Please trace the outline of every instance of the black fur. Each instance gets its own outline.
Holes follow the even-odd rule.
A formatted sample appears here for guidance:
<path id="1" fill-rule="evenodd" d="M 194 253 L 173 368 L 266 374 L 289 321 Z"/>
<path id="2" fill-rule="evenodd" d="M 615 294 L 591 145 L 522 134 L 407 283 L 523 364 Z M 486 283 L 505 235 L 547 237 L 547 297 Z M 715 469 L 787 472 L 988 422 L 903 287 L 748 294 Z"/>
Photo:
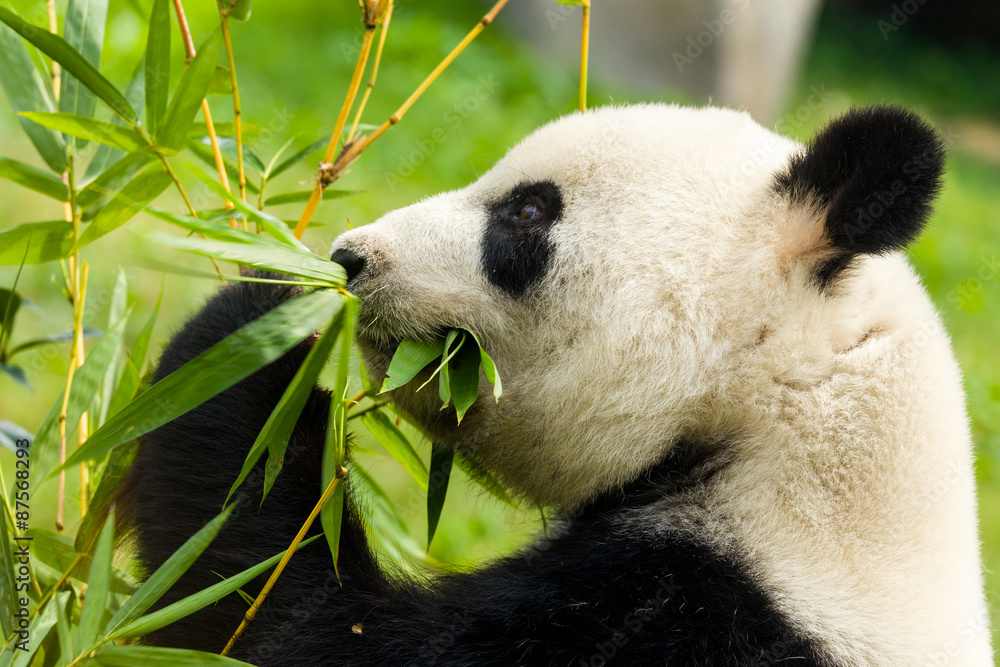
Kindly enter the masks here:
<path id="1" fill-rule="evenodd" d="M 804 205 L 818 205 L 827 210 L 824 233 L 834 253 L 816 269 L 820 285 L 827 285 L 848 266 L 858 254 L 878 254 L 905 247 L 918 237 L 931 212 L 931 204 L 940 190 L 946 150 L 934 129 L 914 113 L 895 106 L 874 106 L 853 110 L 833 121 L 817 135 L 806 151 L 793 158 L 786 172 L 777 177 L 776 188 Z"/>
<path id="2" fill-rule="evenodd" d="M 532 547 L 473 572 L 448 574 L 428 585 L 387 576 L 372 555 L 348 484 L 340 556 L 343 589 L 338 586 L 323 539 L 296 554 L 244 636 L 237 643 L 232 655 L 257 665 L 441 665 L 471 667 L 526 665 L 832 665 L 821 652 L 793 630 L 746 567 L 683 533 L 632 528 L 625 518 L 666 497 L 693 492 L 711 483 L 724 449 L 718 445 L 685 447 L 628 487 L 601 498 L 578 511 Z M 309 338 L 283 358 L 191 412 L 145 436 L 119 499 L 134 530 L 141 561 L 150 572 L 217 512 L 256 435 L 313 341 Z M 315 388 L 290 442 L 283 470 L 260 508 L 261 465 L 242 487 L 240 506 L 213 543 L 158 607 L 243 570 L 285 548 L 320 494 L 318 473 L 330 395 Z M 160 363 L 158 379 L 295 292 L 284 286 L 241 283 L 226 287 L 171 340 Z M 248 605 L 233 595 L 147 638 L 153 644 L 219 651 L 237 626 Z M 244 589 L 255 596 L 264 577 Z"/>
<path id="3" fill-rule="evenodd" d="M 484 270 L 489 281 L 512 296 L 519 296 L 544 276 L 550 264 L 553 250 L 548 230 L 561 217 L 563 205 L 560 189 L 552 180 L 520 184 L 504 197 L 491 202 L 488 206 L 488 218 L 482 248 L 482 259 Z M 518 220 L 518 214 L 529 204 L 535 206 L 538 213 L 537 217 L 529 221 Z"/>

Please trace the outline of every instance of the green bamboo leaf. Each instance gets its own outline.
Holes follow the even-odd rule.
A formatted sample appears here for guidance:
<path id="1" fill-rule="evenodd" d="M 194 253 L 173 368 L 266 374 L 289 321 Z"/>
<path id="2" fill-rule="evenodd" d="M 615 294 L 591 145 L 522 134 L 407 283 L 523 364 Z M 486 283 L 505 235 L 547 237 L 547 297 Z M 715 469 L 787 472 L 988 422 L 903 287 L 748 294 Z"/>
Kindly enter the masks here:
<path id="1" fill-rule="evenodd" d="M 66 437 L 70 438 L 74 434 L 82 413 L 90 410 L 95 400 L 99 385 L 115 354 L 119 351 L 127 320 L 127 314 L 108 331 L 89 353 L 83 365 L 74 374 L 67 406 Z M 53 464 L 59 438 L 59 413 L 63 398 L 61 394 L 40 427 L 37 437 L 33 444 L 33 460 L 34 474 L 38 475 L 47 470 Z"/>
<path id="2" fill-rule="evenodd" d="M 295 137 L 291 137 L 275 151 L 262 173 L 263 178 L 268 178 L 278 162 L 281 155 L 291 146 L 294 141 Z"/>
<path id="3" fill-rule="evenodd" d="M 134 637 L 146 635 L 192 614 L 232 593 L 262 574 L 278 563 L 286 552 L 282 551 L 267 560 L 163 608 L 139 618 L 114 632 L 108 639 L 113 640 L 126 637 Z M 296 551 L 303 548 L 317 539 L 319 535 L 302 540 Z M 135 663 L 128 663 L 130 667 Z"/>
<path id="4" fill-rule="evenodd" d="M 410 339 L 403 339 L 393 356 L 387 371 L 387 376 L 381 387 L 380 394 L 393 390 L 409 382 L 424 368 L 436 359 L 443 355 L 444 340 L 430 341 L 417 341 Z"/>
<path id="5" fill-rule="evenodd" d="M 44 528 L 32 527 L 27 532 L 27 536 L 31 538 L 31 550 L 36 563 L 42 563 L 60 574 L 68 572 L 73 579 L 86 583 L 89 579 L 93 555 L 90 550 L 80 551 L 76 549 L 74 540 Z M 128 574 L 116 567 L 112 567 L 110 590 L 114 593 L 131 594 L 135 589 L 135 580 Z M 103 527 L 105 515 L 99 513 L 93 518 L 97 525 L 90 548 Z"/>
<path id="6" fill-rule="evenodd" d="M 84 599 L 78 629 L 77 642 L 80 647 L 93 646 L 97 639 L 101 621 L 110 589 L 114 538 L 114 510 L 112 509 L 108 516 L 98 540 L 89 571 L 87 593 Z"/>
<path id="7" fill-rule="evenodd" d="M 311 144 L 298 151 L 269 172 L 266 173 L 268 179 L 273 179 L 309 155 L 324 147 L 329 143 L 330 134 L 320 138 Z"/>
<path id="8" fill-rule="evenodd" d="M 135 645 L 123 646 L 107 645 L 93 656 L 83 660 L 78 664 L 102 667 L 134 667 L 139 664 L 148 667 L 254 667 L 248 663 L 231 658 L 215 654 L 184 649 Z"/>
<path id="9" fill-rule="evenodd" d="M 29 390 L 33 390 L 23 369 L 20 367 L 4 363 L 0 363 L 0 371 L 10 377 Z"/>
<path id="10" fill-rule="evenodd" d="M 205 351 L 153 386 L 112 417 L 81 446 L 72 452 L 59 470 L 101 455 L 122 443 L 142 435 L 176 418 L 237 383 L 279 357 L 327 322 L 340 305 L 341 299 L 334 293 L 318 290 L 284 302 Z"/>
<path id="11" fill-rule="evenodd" d="M 326 362 L 337 336 L 342 320 L 339 314 L 329 322 L 323 335 L 312 347 L 262 428 L 248 454 L 241 470 L 225 499 L 224 505 L 228 503 L 233 494 L 242 483 L 258 461 L 266 448 L 269 452 L 268 465 L 265 476 L 261 504 L 268 494 L 282 465 L 289 438 Z"/>
<path id="12" fill-rule="evenodd" d="M 473 331 L 467 332 L 472 336 L 478 346 L 480 351 L 480 362 L 482 366 L 483 373 L 486 378 L 494 387 L 493 396 L 497 402 L 502 394 L 502 385 L 500 376 L 492 359 L 483 347 L 479 339 Z"/>
<path id="13" fill-rule="evenodd" d="M 337 287 L 344 285 L 346 276 L 341 266 L 322 259 L 314 255 L 310 256 L 287 246 L 273 247 L 264 244 L 252 245 L 241 243 L 229 243 L 209 239 L 183 238 L 161 233 L 150 234 L 150 239 L 156 244 L 226 261 L 230 261 L 261 269 L 318 280 Z"/>
<path id="14" fill-rule="evenodd" d="M 40 125 L 54 129 L 71 136 L 111 146 L 129 152 L 143 149 L 148 145 L 138 132 L 130 128 L 91 118 L 67 113 L 23 112 L 22 116 Z"/>
<path id="15" fill-rule="evenodd" d="M 15 114 L 33 111 L 56 111 L 49 87 L 33 61 L 22 39 L 12 29 L 0 24 L 0 82 Z M 49 167 L 57 174 L 65 171 L 67 163 L 66 146 L 61 134 L 40 126 L 18 115 L 18 121 L 39 154 Z"/>
<path id="16" fill-rule="evenodd" d="M 21 264 L 38 264 L 67 257 L 72 246 L 72 223 L 64 220 L 30 223 L 25 223 L 4 231 L 0 233 L 0 266 L 15 266 Z"/>
<path id="17" fill-rule="evenodd" d="M 196 56 L 184 74 L 174 93 L 155 137 L 156 143 L 161 146 L 176 150 L 182 147 L 196 115 L 206 94 L 218 61 L 222 46 L 222 34 L 218 28 L 200 45 Z"/>
<path id="18" fill-rule="evenodd" d="M 235 122 L 214 122 L 213 126 L 216 136 L 220 137 L 225 136 L 236 136 Z M 200 139 L 208 136 L 206 123 L 202 122 L 194 122 L 188 132 L 188 138 Z M 261 131 L 261 127 L 255 124 L 241 122 L 241 133 L 245 139 L 257 136 Z"/>
<path id="19" fill-rule="evenodd" d="M 64 37 L 67 44 L 78 51 L 95 69 L 99 69 L 108 9 L 108 0 L 69 0 L 64 20 Z M 65 74 L 61 79 L 59 102 L 60 111 L 84 117 L 91 117 L 94 112 L 96 100 L 92 93 L 79 83 L 76 77 L 71 74 Z M 83 148 L 85 141 L 75 141 L 76 148 Z M 70 146 L 75 143 L 71 139 Z"/>
<path id="20" fill-rule="evenodd" d="M 0 158 L 0 177 L 8 179 L 23 186 L 59 201 L 69 201 L 68 189 L 62 181 L 48 173 L 31 166 L 12 159 Z"/>
<path id="21" fill-rule="evenodd" d="M 216 167 L 214 154 L 210 144 L 210 139 L 206 137 L 199 139 L 188 139 L 186 143 L 187 148 L 197 157 L 208 166 L 214 169 Z M 223 157 L 223 162 L 228 178 L 234 182 L 238 182 L 238 167 L 224 152 Z M 254 194 L 259 194 L 259 188 L 245 175 L 247 190 Z"/>
<path id="22" fill-rule="evenodd" d="M 265 206 L 270 206 L 308 201 L 313 191 L 309 190 L 278 194 L 267 198 L 264 202 Z M 367 191 L 352 190 L 325 189 L 322 195 L 322 200 L 327 201 L 365 193 Z"/>
<path id="23" fill-rule="evenodd" d="M 113 355 L 101 383 L 99 396 L 96 402 L 96 425 L 98 426 L 106 421 L 111 401 L 117 387 L 125 361 L 124 357 L 125 349 L 124 336 L 120 340 L 117 351 Z M 123 317 L 126 311 L 128 292 L 127 278 L 123 270 L 120 266 L 116 273 L 115 281 L 109 306 L 108 321 L 109 328 Z"/>
<path id="24" fill-rule="evenodd" d="M 60 37 L 29 23 L 6 8 L 0 7 L 0 20 L 62 66 L 66 72 L 74 76 L 93 93 L 108 105 L 111 110 L 128 122 L 134 123 L 137 115 L 123 94 L 118 90 L 76 50 Z"/>
<path id="25" fill-rule="evenodd" d="M 233 91 L 231 74 L 229 69 L 221 66 L 217 66 L 210 82 L 207 94 L 219 96 L 227 96 L 231 95 Z"/>
<path id="26" fill-rule="evenodd" d="M 450 389 L 448 379 L 448 364 L 457 353 L 465 339 L 465 333 L 452 328 L 446 336 L 441 360 L 437 367 L 433 370 L 429 378 L 415 390 L 419 391 L 439 374 L 442 379 L 439 385 L 444 384 L 444 389 L 439 388 L 439 395 L 445 403 L 445 407 L 450 397 Z M 456 339 L 461 333 L 461 338 L 456 346 L 454 344 Z"/>
<path id="27" fill-rule="evenodd" d="M 428 469 L 404 433 L 396 426 L 391 417 L 381 409 L 376 409 L 362 415 L 360 419 L 368 431 L 413 478 L 423 491 L 427 491 Z"/>
<path id="28" fill-rule="evenodd" d="M 105 636 L 111 635 L 143 614 L 164 595 L 169 588 L 186 572 L 213 540 L 235 508 L 235 504 L 224 510 L 196 533 L 188 539 L 158 568 L 122 606 L 106 625 L 104 631 Z"/>
<path id="29" fill-rule="evenodd" d="M 252 0 L 236 0 L 228 5 L 227 16 L 235 21 L 244 22 L 250 19 L 252 8 Z"/>
<path id="30" fill-rule="evenodd" d="M 80 237 L 77 246 L 82 247 L 119 228 L 144 209 L 173 182 L 161 163 L 154 163 L 149 165 L 121 189 L 118 193 L 96 216 Z"/>
<path id="31" fill-rule="evenodd" d="M 102 143 L 93 153 L 82 178 L 77 177 L 77 188 L 83 188 L 87 186 L 111 165 L 123 158 L 125 152 Z M 143 108 L 145 101 L 144 79 L 145 77 L 143 64 L 141 60 L 134 71 L 125 92 L 126 98 L 135 109 Z M 125 124 L 118 116 L 112 116 L 111 123 L 119 125 Z M 150 158 L 154 157 L 151 151 L 141 151 L 146 153 Z"/>
<path id="32" fill-rule="evenodd" d="M 28 629 L 29 640 L 23 641 L 15 637 L 10 645 L 16 649 L 1 654 L 5 659 L 9 654 L 14 659 L 9 664 L 13 667 L 27 667 L 30 663 L 56 623 L 56 607 L 51 604 L 46 604 L 38 613 Z M 22 645 L 24 650 L 19 650 Z M 0 666 L 4 661 L 0 660 Z"/>
<path id="33" fill-rule="evenodd" d="M 77 203 L 83 209 L 82 220 L 87 221 L 92 219 L 106 206 L 108 201 L 136 176 L 139 170 L 155 158 L 155 154 L 150 151 L 140 150 L 125 155 L 102 172 L 81 191 L 77 198 Z"/>
<path id="34" fill-rule="evenodd" d="M 238 159 L 238 146 L 236 140 L 230 137 L 217 137 L 222 153 L 228 154 L 234 161 Z M 258 171 L 263 172 L 265 168 L 260 159 L 248 146 L 244 145 L 243 149 L 245 164 Z"/>
<path id="35" fill-rule="evenodd" d="M 456 411 L 459 425 L 469 407 L 473 405 L 478 396 L 481 358 L 478 344 L 469 336 L 460 348 L 458 354 L 449 362 L 450 374 L 450 393 Z"/>
<path id="36" fill-rule="evenodd" d="M 27 350 L 41 345 L 62 343 L 72 341 L 74 334 L 73 330 L 68 330 L 60 332 L 48 334 L 41 337 L 29 340 L 15 346 L 8 352 L 8 358 Z M 99 337 L 104 334 L 101 330 L 91 327 L 82 327 L 81 334 L 84 339 Z"/>
<path id="37" fill-rule="evenodd" d="M 321 464 L 321 492 L 324 492 L 346 463 L 346 451 L 348 396 L 350 354 L 357 322 L 358 300 L 349 294 L 344 304 L 335 380 L 332 392 L 326 436 Z M 332 498 L 321 508 L 320 517 L 321 523 L 333 561 L 334 569 L 338 577 L 339 544 L 344 504 L 344 486 L 342 482 L 334 490 Z"/>
<path id="38" fill-rule="evenodd" d="M 170 0 L 154 0 L 151 12 L 145 58 L 145 109 L 147 130 L 151 136 L 157 136 L 157 129 L 161 120 L 166 112 L 169 89 L 170 63 Z"/>
<path id="39" fill-rule="evenodd" d="M 128 355 L 118 386 L 109 406 L 108 416 L 114 415 L 133 399 L 142 383 L 142 375 L 145 365 L 152 333 L 158 316 L 163 294 L 162 284 L 154 310 L 136 339 Z"/>
<path id="40" fill-rule="evenodd" d="M 0 571 L 0 612 L 3 616 L 0 620 L 0 630 L 5 638 L 10 636 L 15 629 L 12 623 L 14 615 L 18 608 L 16 590 L 13 575 L 15 571 L 11 537 L 13 533 L 12 528 L 7 522 L 7 512 L 0 507 Z M 27 542 L 17 542 L 17 546 L 23 546 Z"/>
<path id="41" fill-rule="evenodd" d="M 428 524 L 428 533 L 427 546 L 429 551 L 432 540 L 438 526 L 446 495 L 453 465 L 454 449 L 441 449 L 433 445 L 432 449 L 427 498 Z"/>
<path id="42" fill-rule="evenodd" d="M 216 194 L 233 205 L 237 211 L 244 213 L 248 218 L 256 222 L 273 237 L 283 242 L 287 245 L 293 246 L 302 250 L 308 250 L 304 244 L 298 239 L 294 235 L 287 225 L 278 218 L 250 206 L 241 200 L 238 195 L 226 191 L 216 179 L 209 175 L 192 163 L 184 162 L 183 165 L 190 171 L 204 184 Z"/>
<path id="43" fill-rule="evenodd" d="M 24 302 L 20 294 L 14 291 L 0 288 L 0 330 L 4 330 L 9 335 L 12 329 L 18 313 Z"/>
<path id="44" fill-rule="evenodd" d="M 55 594 L 51 602 L 56 608 L 56 625 L 60 652 L 58 665 L 65 665 L 70 663 L 75 654 L 74 649 L 70 618 L 72 614 L 71 604 L 72 604 L 73 591 L 64 591 Z"/>
<path id="45" fill-rule="evenodd" d="M 90 552 L 102 526 L 100 518 L 104 516 L 115 497 L 115 491 L 130 467 L 138 449 L 138 442 L 132 441 L 131 443 L 118 447 L 111 451 L 107 463 L 101 472 L 100 480 L 88 504 L 88 511 L 82 519 L 73 543 L 73 549 L 80 554 Z M 120 583 L 113 584 L 112 589 L 114 593 L 132 582 L 123 579 Z M 135 590 L 132 586 L 128 591 Z"/>

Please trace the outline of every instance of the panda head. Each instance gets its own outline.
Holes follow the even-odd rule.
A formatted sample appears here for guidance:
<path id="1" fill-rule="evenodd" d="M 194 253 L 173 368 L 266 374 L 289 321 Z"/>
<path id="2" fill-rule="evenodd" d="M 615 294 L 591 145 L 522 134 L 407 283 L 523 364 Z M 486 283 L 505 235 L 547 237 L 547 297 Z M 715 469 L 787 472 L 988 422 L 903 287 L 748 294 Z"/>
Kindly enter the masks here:
<path id="1" fill-rule="evenodd" d="M 892 107 L 859 108 L 832 122 L 806 147 L 755 124 L 745 112 L 646 105 L 576 113 L 536 130 L 469 187 L 428 198 L 339 237 L 332 256 L 349 270 L 349 289 L 361 299 L 359 338 L 365 362 L 374 378 L 383 376 L 399 339 L 431 339 L 454 327 L 476 332 L 503 377 L 504 396 L 496 403 L 486 386 L 460 426 L 432 391 L 413 392 L 419 381 L 394 391 L 391 399 L 440 445 L 455 447 L 532 501 L 569 508 L 629 481 L 667 456 L 678 441 L 713 442 L 764 427 L 775 390 L 809 391 L 837 370 L 838 356 L 885 330 L 910 324 L 915 315 L 897 304 L 919 297 L 919 283 L 896 252 L 918 236 L 939 187 L 944 151 L 935 133 L 914 114 Z"/>

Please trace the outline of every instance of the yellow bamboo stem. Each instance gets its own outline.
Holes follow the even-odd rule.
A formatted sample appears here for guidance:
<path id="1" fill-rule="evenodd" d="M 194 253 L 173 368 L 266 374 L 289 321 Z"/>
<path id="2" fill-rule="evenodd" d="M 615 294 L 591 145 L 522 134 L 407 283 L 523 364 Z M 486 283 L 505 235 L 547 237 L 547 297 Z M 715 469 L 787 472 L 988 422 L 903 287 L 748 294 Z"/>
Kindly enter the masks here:
<path id="1" fill-rule="evenodd" d="M 353 105 L 367 63 L 375 28 L 375 24 L 366 24 L 362 44 L 349 87 L 336 121 L 333 132 L 324 155 L 323 162 L 328 164 L 332 161 L 350 110 Z M 320 200 L 324 187 L 324 179 L 322 175 L 317 180 L 316 184 L 304 211 L 294 231 L 296 237 L 301 238 Z"/>
<path id="2" fill-rule="evenodd" d="M 61 69 L 58 63 L 54 60 L 50 60 L 50 75 L 53 83 L 54 95 L 54 100 L 59 101 L 61 83 Z M 47 7 L 49 31 L 54 34 L 58 34 L 57 16 L 56 11 L 55 0 L 46 0 Z"/>
<path id="3" fill-rule="evenodd" d="M 389 27 L 394 6 L 393 0 L 388 0 L 388 4 L 383 18 L 381 24 L 381 30 L 373 64 L 371 75 L 360 103 L 350 130 L 344 144 L 348 145 L 353 141 L 358 126 L 372 91 L 376 83 L 377 75 L 380 65 L 381 58 Z"/>
<path id="4" fill-rule="evenodd" d="M 219 7 L 224 42 L 231 79 L 235 129 L 237 148 L 237 157 L 238 179 L 241 200 L 246 202 L 246 182 L 243 149 L 241 118 L 242 112 L 237 80 L 235 62 L 228 23 L 228 15 L 223 12 L 221 3 L 217 3 Z"/>
<path id="5" fill-rule="evenodd" d="M 76 348 L 75 361 L 76 367 L 80 368 L 85 361 L 84 340 L 82 333 L 83 325 L 83 319 L 87 290 L 89 271 L 89 263 L 83 261 L 80 275 L 79 286 L 76 299 L 79 303 L 79 308 L 75 309 L 74 318 L 74 344 Z M 80 505 L 81 519 L 86 515 L 88 505 L 89 464 L 85 461 L 80 463 Z M 82 412 L 78 426 L 78 448 L 89 438 L 89 421 L 87 412 Z"/>
<path id="6" fill-rule="evenodd" d="M 254 602 L 248 610 L 240 625 L 221 652 L 222 657 L 227 655 L 237 640 L 243 633 L 250 622 L 252 622 L 267 596 L 311 526 L 339 483 L 347 473 L 346 468 L 340 466 L 336 475 L 330 482 L 276 567 Z"/>

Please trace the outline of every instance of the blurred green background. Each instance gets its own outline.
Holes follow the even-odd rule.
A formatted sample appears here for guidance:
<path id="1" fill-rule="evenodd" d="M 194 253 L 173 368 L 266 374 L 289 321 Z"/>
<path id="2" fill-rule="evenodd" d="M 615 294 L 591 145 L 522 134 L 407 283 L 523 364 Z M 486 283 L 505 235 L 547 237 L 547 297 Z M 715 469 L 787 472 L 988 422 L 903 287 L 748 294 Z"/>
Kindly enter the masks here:
<path id="1" fill-rule="evenodd" d="M 996 600 L 1000 585 L 1000 322 L 1000 63 L 996 49 L 978 42 L 944 43 L 919 30 L 899 30 L 888 43 L 874 26 L 877 17 L 827 7 L 823 12 L 780 128 L 802 139 L 853 104 L 896 101 L 929 116 L 952 143 L 946 185 L 927 233 L 910 254 L 943 316 L 964 371 L 977 456 L 982 528 L 995 641 L 1000 621 Z M 368 150 L 337 187 L 364 190 L 369 194 L 321 204 L 314 219 L 326 224 L 310 229 L 305 241 L 321 254 L 348 223 L 363 225 L 392 209 L 436 192 L 467 184 L 530 130 L 576 107 L 577 70 L 538 56 L 504 21 L 503 13 L 430 89 L 403 120 Z M 232 26 L 245 120 L 262 128 L 250 146 L 265 161 L 293 134 L 298 148 L 331 131 L 363 34 L 355 1 L 255 3 L 251 21 Z M 383 121 L 481 16 L 484 6 L 456 0 L 421 4 L 403 0 L 394 15 L 378 82 L 364 121 L 375 124 Z M 507 551 L 524 542 L 540 525 L 538 513 L 504 507 L 464 480 L 454 480 L 431 556 L 445 563 L 466 566 Z M 119 265 L 125 267 L 135 311 L 128 336 L 133 338 L 157 300 L 164 274 L 144 267 L 149 256 L 174 265 L 211 270 L 192 258 L 159 253 L 144 240 L 144 233 L 162 224 L 143 216 L 83 250 L 91 269 L 86 325 L 104 327 L 112 282 Z M 52 346 L 20 359 L 34 388 L 30 392 L 0 374 L 0 417 L 35 430 L 62 388 L 68 349 Z M 68 328 L 71 310 L 58 290 L 59 267 L 47 265 L 25 268 L 18 290 L 36 305 L 21 312 L 14 341 Z M 142 54 L 148 0 L 113 1 L 101 71 L 123 89 Z M 210 279 L 170 274 L 152 349 L 154 357 L 175 328 L 217 287 Z M 411 525 L 418 544 L 425 533 L 423 495 L 406 474 L 386 456 L 371 464 Z M 0 180 L 0 227 L 61 217 L 61 206 Z M 614 80 L 591 79 L 590 105 L 656 100 L 707 103 L 674 90 L 634 90 Z M 0 112 L 0 155 L 43 166 L 5 104 Z M 189 2 L 187 8 L 197 43 L 216 25 L 215 2 Z M 270 186 L 270 193 L 309 188 L 317 156 Z M 35 489 L 34 525 L 53 525 L 52 502 L 54 483 Z M 16 0 L 14 9 L 35 22 L 43 2 Z M 232 118 L 228 97 L 210 98 L 216 121 Z M 179 199 L 168 190 L 158 205 L 181 211 Z M 0 286 L 11 287 L 15 270 L 0 267 Z M 298 217 L 301 204 L 275 208 L 283 217 Z M 816 87 L 826 91 L 819 106 L 806 104 Z M 5 476 L 11 474 L 10 452 L 0 451 Z M 175 33 L 175 63 L 184 59 Z"/>

